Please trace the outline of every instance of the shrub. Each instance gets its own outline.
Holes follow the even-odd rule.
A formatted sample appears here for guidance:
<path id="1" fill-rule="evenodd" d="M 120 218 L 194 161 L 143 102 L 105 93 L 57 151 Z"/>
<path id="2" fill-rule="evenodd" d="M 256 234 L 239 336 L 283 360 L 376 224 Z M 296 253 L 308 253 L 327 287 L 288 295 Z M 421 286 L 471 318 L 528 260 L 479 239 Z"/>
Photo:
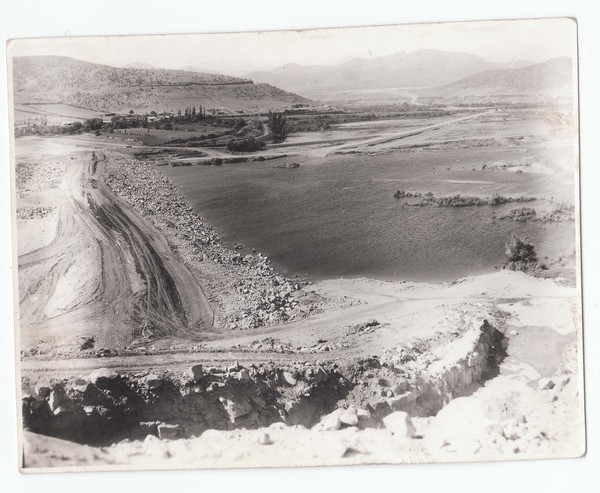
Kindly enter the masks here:
<path id="1" fill-rule="evenodd" d="M 519 237 L 512 236 L 510 241 L 506 245 L 506 253 L 509 257 L 508 261 L 516 263 L 531 264 L 536 263 L 538 259 L 536 254 L 534 245 L 531 244 L 526 237 L 519 238 Z"/>
<path id="2" fill-rule="evenodd" d="M 233 128 L 233 132 L 235 132 L 241 129 L 246 126 L 246 121 L 242 118 L 238 118 L 235 122 Z"/>

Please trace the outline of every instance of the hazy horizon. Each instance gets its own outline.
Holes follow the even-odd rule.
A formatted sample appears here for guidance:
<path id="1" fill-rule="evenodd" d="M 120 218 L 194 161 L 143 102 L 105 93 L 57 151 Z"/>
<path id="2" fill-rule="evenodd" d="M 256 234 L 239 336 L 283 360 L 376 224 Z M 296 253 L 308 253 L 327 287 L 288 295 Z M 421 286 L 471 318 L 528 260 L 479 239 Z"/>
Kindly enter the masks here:
<path id="1" fill-rule="evenodd" d="M 165 69 L 181 69 L 186 67 L 238 76 L 252 71 L 269 70 L 288 64 L 311 65 L 336 65 L 354 58 L 373 58 L 392 55 L 401 52 L 411 53 L 420 50 L 433 50 L 470 53 L 498 63 L 526 60 L 536 63 L 563 56 L 574 58 L 576 46 L 567 46 L 559 41 L 570 37 L 558 34 L 576 30 L 576 24 L 569 18 L 553 19 L 471 22 L 338 28 L 290 31 L 270 31 L 260 32 L 117 36 L 25 39 L 10 40 L 7 49 L 12 56 L 45 55 L 66 56 L 86 61 L 120 67 L 137 63 Z M 510 43 L 499 43 L 499 38 L 511 39 Z"/>

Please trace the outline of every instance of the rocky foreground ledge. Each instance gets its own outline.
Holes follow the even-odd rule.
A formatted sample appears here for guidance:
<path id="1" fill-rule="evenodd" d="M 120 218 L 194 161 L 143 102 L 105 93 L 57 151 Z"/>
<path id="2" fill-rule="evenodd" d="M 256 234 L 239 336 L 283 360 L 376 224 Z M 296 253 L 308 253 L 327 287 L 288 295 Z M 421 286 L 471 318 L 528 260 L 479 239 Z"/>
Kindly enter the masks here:
<path id="1" fill-rule="evenodd" d="M 23 384 L 31 392 L 23 398 L 24 425 L 33 432 L 94 446 L 110 446 L 109 450 L 117 450 L 126 443 L 136 447 L 147 447 L 153 440 L 198 439 L 210 431 L 261 430 L 256 439 L 263 445 L 273 445 L 272 434 L 276 435 L 283 430 L 324 432 L 351 429 L 357 431 L 369 429 L 385 430 L 398 438 L 417 440 L 423 438 L 422 426 L 454 397 L 470 394 L 495 374 L 506 354 L 504 335 L 486 321 L 480 327 L 467 330 L 454 340 L 449 340 L 442 351 L 439 345 L 426 348 L 421 342 L 378 358 L 366 358 L 342 368 L 335 363 L 282 367 L 262 364 L 244 367 L 236 363 L 223 367 L 206 367 L 198 364 L 181 371 L 120 373 L 107 369 L 94 370 L 87 377 Z M 351 447 L 341 455 L 347 457 L 359 452 Z"/>
<path id="2" fill-rule="evenodd" d="M 373 356 L 350 359 L 324 353 L 319 360 L 295 358 L 241 364 L 206 362 L 177 368 L 128 371 L 102 369 L 78 375 L 73 371 L 45 382 L 38 372 L 28 372 L 23 381 L 24 455 L 26 468 L 69 466 L 160 468 L 305 465 L 559 457 L 580 455 L 585 448 L 582 388 L 579 366 L 580 345 L 573 322 L 572 288 L 518 274 L 505 272 L 435 289 L 435 296 L 475 289 L 497 299 L 497 312 L 482 304 L 470 317 L 462 317 L 424 338 L 389 345 Z M 488 323 L 476 319 L 482 313 L 492 313 Z M 530 288 L 539 294 L 536 300 L 525 296 Z M 500 297 L 508 289 L 521 298 Z"/>

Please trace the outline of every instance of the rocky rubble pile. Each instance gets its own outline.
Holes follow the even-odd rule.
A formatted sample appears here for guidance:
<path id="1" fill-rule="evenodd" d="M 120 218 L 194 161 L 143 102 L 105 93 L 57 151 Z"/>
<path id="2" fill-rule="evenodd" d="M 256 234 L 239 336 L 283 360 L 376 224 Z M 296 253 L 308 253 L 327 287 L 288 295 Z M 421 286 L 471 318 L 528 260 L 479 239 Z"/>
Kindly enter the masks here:
<path id="1" fill-rule="evenodd" d="M 343 372 L 352 384 L 352 389 L 341 404 L 354 405 L 373 410 L 378 419 L 382 419 L 388 414 L 395 411 L 407 412 L 412 416 L 433 416 L 452 399 L 472 392 L 484 382 L 495 375 L 499 364 L 506 355 L 504 335 L 486 321 L 482 324 L 462 320 L 459 330 L 449 333 L 439 333 L 429 338 L 413 340 L 395 348 L 385 349 L 382 355 L 365 358 L 350 365 Z"/>
<path id="2" fill-rule="evenodd" d="M 164 439 L 197 436 L 207 429 L 259 428 L 277 422 L 307 426 L 315 425 L 321 416 L 333 409 L 338 399 L 347 392 L 348 381 L 333 367 L 307 366 L 283 369 L 270 365 L 244 367 L 235 363 L 224 368 L 195 365 L 187 370 L 178 372 L 140 372 L 121 374 L 106 368 L 93 371 L 87 378 L 76 378 L 39 383 L 24 382 L 23 415 L 25 427 L 34 432 L 82 443 L 100 445 L 126 438 L 143 438 L 150 433 Z"/>
<path id="3" fill-rule="evenodd" d="M 56 209 L 53 207 L 38 206 L 40 207 L 19 207 L 17 210 L 17 219 L 24 219 L 43 218 L 47 216 L 52 213 Z"/>
<path id="4" fill-rule="evenodd" d="M 296 319 L 306 315 L 313 307 L 300 304 L 294 294 L 301 289 L 300 282 L 287 279 L 275 273 L 268 258 L 261 254 L 242 254 L 243 246 L 237 245 L 233 251 L 221 245 L 219 234 L 192 209 L 176 187 L 157 170 L 141 161 L 126 158 L 122 155 L 114 154 L 107 160 L 104 179 L 110 188 L 160 229 L 173 235 L 190 247 L 189 252 L 193 262 L 210 262 L 221 267 L 231 291 L 236 294 L 236 304 L 238 309 L 231 313 L 222 314 L 224 325 L 231 329 L 249 329 Z"/>
<path id="5" fill-rule="evenodd" d="M 35 192 L 55 188 L 60 184 L 65 169 L 64 164 L 43 162 L 42 163 L 18 162 L 16 166 L 16 185 L 19 197 L 28 192 Z"/>
<path id="6" fill-rule="evenodd" d="M 87 444 L 104 445 L 124 439 L 142 439 L 150 434 L 163 439 L 187 438 L 200 435 L 207 430 L 259 429 L 280 422 L 290 426 L 299 425 L 321 431 L 332 431 L 347 428 L 363 429 L 384 427 L 405 438 L 418 437 L 419 419 L 434 415 L 452 399 L 473 392 L 494 374 L 494 367 L 504 358 L 502 334 L 485 321 L 477 330 L 468 330 L 447 343 L 446 355 L 428 347 L 428 342 L 420 341 L 399 350 L 400 361 L 386 353 L 383 357 L 374 356 L 355 361 L 341 368 L 337 363 L 322 364 L 306 361 L 283 367 L 270 363 L 244 367 L 236 362 L 224 367 L 196 365 L 180 370 L 144 371 L 119 374 L 109 369 L 95 370 L 86 378 L 75 378 L 46 382 L 24 380 L 23 417 L 26 428 L 33 432 Z M 547 379 L 539 383 L 540 389 L 552 389 L 555 383 Z M 451 348 L 457 344 L 462 344 L 458 353 Z"/>

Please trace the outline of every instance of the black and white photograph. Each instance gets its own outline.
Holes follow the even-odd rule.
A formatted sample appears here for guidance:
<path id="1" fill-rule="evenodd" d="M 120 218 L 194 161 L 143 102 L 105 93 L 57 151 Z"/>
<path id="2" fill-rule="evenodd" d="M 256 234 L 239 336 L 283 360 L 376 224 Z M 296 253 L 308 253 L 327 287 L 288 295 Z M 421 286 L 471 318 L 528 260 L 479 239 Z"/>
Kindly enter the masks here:
<path id="1" fill-rule="evenodd" d="M 11 156 L 19 463 L 22 472 L 193 469 L 503 461 L 578 458 L 586 453 L 580 210 L 578 27 L 574 18 L 559 17 L 251 32 L 12 39 L 6 44 Z"/>

